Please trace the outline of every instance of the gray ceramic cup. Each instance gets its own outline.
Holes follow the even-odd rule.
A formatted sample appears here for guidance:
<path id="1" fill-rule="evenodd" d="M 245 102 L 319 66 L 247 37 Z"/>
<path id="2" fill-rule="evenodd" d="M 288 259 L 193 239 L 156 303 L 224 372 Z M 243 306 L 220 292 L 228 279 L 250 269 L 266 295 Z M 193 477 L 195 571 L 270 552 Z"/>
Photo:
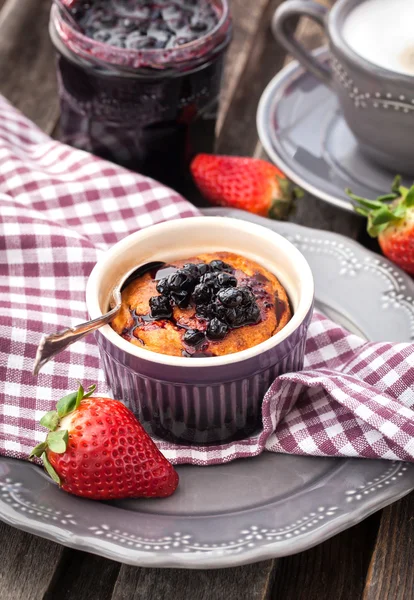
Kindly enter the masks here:
<path id="1" fill-rule="evenodd" d="M 321 5 L 309 0 L 290 0 L 281 5 L 275 13 L 272 24 L 272 29 L 275 36 L 282 44 L 300 63 L 334 91 L 338 98 L 346 121 L 356 138 L 362 151 L 375 162 L 396 173 L 414 174 L 414 76 L 397 73 L 376 65 L 363 58 L 348 46 L 343 36 L 343 28 L 347 15 L 364 0 L 339 0 L 330 11 Z M 331 56 L 329 67 L 321 64 L 294 37 L 294 23 L 298 16 L 308 16 L 323 27 L 328 37 Z"/>

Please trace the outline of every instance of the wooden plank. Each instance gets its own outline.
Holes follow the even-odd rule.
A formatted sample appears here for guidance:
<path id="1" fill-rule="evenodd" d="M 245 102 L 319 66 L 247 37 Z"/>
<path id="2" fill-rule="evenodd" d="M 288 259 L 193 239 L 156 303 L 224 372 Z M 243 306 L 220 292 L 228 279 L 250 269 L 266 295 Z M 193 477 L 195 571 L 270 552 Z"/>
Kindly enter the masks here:
<path id="1" fill-rule="evenodd" d="M 45 131 L 49 133 L 53 130 L 57 120 L 59 111 L 58 107 L 57 88 L 55 71 L 54 50 L 48 35 L 48 24 L 51 0 L 7 0 L 0 12 L 0 93 Z"/>
<path id="2" fill-rule="evenodd" d="M 110 600 L 112 596 L 113 588 L 122 564 L 101 557 L 83 552 L 65 549 L 56 570 L 54 578 L 50 584 L 46 593 L 42 600 Z"/>
<path id="3" fill-rule="evenodd" d="M 412 600 L 414 595 L 414 495 L 413 493 L 383 510 L 379 532 L 368 574 L 363 600 Z"/>
<path id="4" fill-rule="evenodd" d="M 229 154 L 252 155 L 257 144 L 256 117 L 257 106 L 261 95 L 268 82 L 282 67 L 285 56 L 285 51 L 276 41 L 271 32 L 269 24 L 276 9 L 280 4 L 282 0 L 268 0 L 257 26 L 257 30 L 251 39 L 248 53 L 245 59 L 245 65 L 233 94 L 231 105 L 223 121 L 217 141 L 216 151 L 220 154 Z"/>
<path id="5" fill-rule="evenodd" d="M 43 600 L 46 591 L 51 581 L 64 549 L 57 544 L 41 538 L 36 537 L 0 522 L 0 562 L 0 599 L 5 600 Z"/>
<path id="6" fill-rule="evenodd" d="M 122 566 L 111 600 L 163 600 L 174 597 L 178 600 L 268 600 L 273 580 L 274 561 L 267 561 L 259 563 L 230 569 L 212 570 L 179 570 L 169 569 L 163 570 L 157 569 L 153 570 Z"/>
<path id="7" fill-rule="evenodd" d="M 280 559 L 271 596 L 272 600 L 357 600 L 361 598 L 365 582 L 365 578 L 378 528 L 379 517 L 377 513 L 361 523 L 308 551 L 300 554 Z"/>
<path id="8" fill-rule="evenodd" d="M 220 109 L 217 126 L 217 131 L 220 131 L 222 124 L 231 104 L 233 96 L 238 85 L 239 80 L 243 72 L 253 45 L 257 39 L 255 35 L 263 13 L 269 0 L 257 0 L 248 3 L 244 0 L 229 0 L 230 7 L 233 20 L 233 38 L 227 53 L 222 82 L 220 105 Z"/>

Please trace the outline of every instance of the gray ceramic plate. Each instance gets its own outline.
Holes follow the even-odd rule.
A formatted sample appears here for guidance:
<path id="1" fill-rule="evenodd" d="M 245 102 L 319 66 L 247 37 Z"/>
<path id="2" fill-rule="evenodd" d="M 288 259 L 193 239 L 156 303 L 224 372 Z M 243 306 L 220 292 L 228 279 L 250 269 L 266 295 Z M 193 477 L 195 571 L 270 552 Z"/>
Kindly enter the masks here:
<path id="1" fill-rule="evenodd" d="M 297 184 L 312 194 L 336 206 L 349 210 L 353 210 L 352 204 L 344 191 L 348 186 L 357 195 L 373 198 L 388 192 L 395 173 L 388 172 L 373 163 L 360 152 L 355 138 L 345 122 L 339 108 L 337 99 L 333 92 L 294 61 L 275 76 L 266 88 L 260 101 L 257 116 L 258 133 L 263 146 L 272 161 Z M 321 62 L 328 62 L 328 51 L 320 48 L 316 53 Z M 411 185 L 412 181 L 405 181 L 405 185 Z"/>
<path id="2" fill-rule="evenodd" d="M 135 565 L 158 567 L 208 568 L 233 566 L 302 551 L 321 542 L 410 492 L 414 487 L 414 466 L 399 462 L 298 457 L 266 453 L 254 459 L 245 459 L 222 466 L 206 467 L 183 466 L 178 468 L 181 480 L 179 489 L 173 497 L 163 500 L 131 500 L 113 503 L 95 503 L 62 493 L 39 468 L 13 459 L 0 458 L 0 518 L 11 525 L 75 548 L 99 554 L 115 560 Z M 252 220 L 265 225 L 286 236 L 305 254 L 314 272 L 318 308 L 365 338 L 401 341 L 414 338 L 414 282 L 384 260 L 364 249 L 356 243 L 338 235 L 255 217 L 242 212 L 219 209 L 207 212 Z"/>

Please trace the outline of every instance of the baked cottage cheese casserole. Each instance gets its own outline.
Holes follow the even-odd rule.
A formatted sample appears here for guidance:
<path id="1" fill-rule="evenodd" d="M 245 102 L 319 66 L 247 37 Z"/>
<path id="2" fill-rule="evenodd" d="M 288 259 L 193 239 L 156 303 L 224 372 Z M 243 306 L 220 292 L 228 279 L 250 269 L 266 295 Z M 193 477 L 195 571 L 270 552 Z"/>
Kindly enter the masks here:
<path id="1" fill-rule="evenodd" d="M 199 357 L 221 356 L 245 350 L 268 339 L 282 329 L 291 318 L 291 310 L 286 292 L 276 276 L 255 262 L 238 254 L 226 252 L 216 252 L 198 255 L 184 260 L 175 261 L 156 271 L 147 272 L 128 285 L 122 293 L 122 309 L 111 325 L 116 332 L 131 343 L 151 351 L 174 356 Z"/>
<path id="2" fill-rule="evenodd" d="M 169 264 L 167 271 L 150 273 L 124 290 L 122 312 L 112 326 L 106 325 L 95 333 L 107 382 L 115 397 L 123 400 L 149 432 L 168 440 L 194 444 L 223 443 L 250 435 L 260 427 L 262 399 L 277 375 L 302 369 L 308 327 L 312 316 L 314 293 L 312 273 L 303 255 L 284 237 L 265 227 L 239 219 L 203 216 L 172 220 L 147 227 L 124 238 L 102 255 L 89 277 L 86 292 L 88 311 L 91 318 L 96 318 L 107 311 L 114 286 L 141 265 L 157 262 Z M 177 275 L 183 269 L 185 277 Z"/>

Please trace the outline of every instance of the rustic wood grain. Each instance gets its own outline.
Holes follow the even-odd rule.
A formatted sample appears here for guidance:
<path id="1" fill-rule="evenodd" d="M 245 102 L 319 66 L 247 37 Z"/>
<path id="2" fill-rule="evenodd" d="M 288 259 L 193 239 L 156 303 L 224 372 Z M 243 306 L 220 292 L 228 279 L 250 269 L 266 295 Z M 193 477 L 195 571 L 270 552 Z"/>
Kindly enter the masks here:
<path id="1" fill-rule="evenodd" d="M 42 600 L 111 600 L 113 589 L 122 564 L 98 556 L 68 549 L 64 549 L 54 575 Z"/>
<path id="2" fill-rule="evenodd" d="M 0 91 L 6 98 L 46 132 L 52 132 L 58 117 L 58 104 L 54 58 L 54 51 L 48 35 L 48 24 L 51 0 L 6 0 L 0 12 Z"/>
<path id="3" fill-rule="evenodd" d="M 275 561 L 266 561 L 259 563 L 230 569 L 212 570 L 176 570 L 172 569 L 160 570 L 139 569 L 123 565 L 111 600 L 163 600 L 174 597 L 178 600 L 268 600 L 271 589 Z"/>
<path id="4" fill-rule="evenodd" d="M 377 541 L 368 573 L 363 600 L 412 600 L 414 595 L 414 495 L 413 493 L 383 510 Z"/>
<path id="5" fill-rule="evenodd" d="M 263 12 L 269 0 L 254 0 L 254 2 L 246 2 L 246 0 L 229 0 L 233 21 L 233 38 L 227 54 L 223 75 L 220 103 L 220 109 L 217 126 L 219 132 L 224 119 L 228 111 L 240 78 L 243 72 L 253 45 L 257 39 L 256 34 Z"/>
<path id="6" fill-rule="evenodd" d="M 365 578 L 378 528 L 379 514 L 375 514 L 361 523 L 306 552 L 279 560 L 271 596 L 272 600 L 357 600 L 361 598 L 365 582 Z"/>
<path id="7" fill-rule="evenodd" d="M 280 5 L 282 0 L 268 0 L 266 5 L 258 22 L 256 31 L 251 40 L 249 51 L 245 59 L 245 65 L 232 96 L 231 109 L 227 113 L 219 132 L 216 149 L 219 154 L 229 154 L 252 155 L 257 144 L 256 119 L 257 106 L 261 95 L 265 87 L 270 80 L 282 67 L 285 56 L 285 52 L 275 40 L 270 29 L 270 23 L 276 8 Z"/>
<path id="8" fill-rule="evenodd" d="M 44 595 L 53 577 L 57 565 L 63 552 L 63 547 L 55 543 L 31 535 L 0 522 L 0 599 L 5 600 L 43 600 Z"/>

